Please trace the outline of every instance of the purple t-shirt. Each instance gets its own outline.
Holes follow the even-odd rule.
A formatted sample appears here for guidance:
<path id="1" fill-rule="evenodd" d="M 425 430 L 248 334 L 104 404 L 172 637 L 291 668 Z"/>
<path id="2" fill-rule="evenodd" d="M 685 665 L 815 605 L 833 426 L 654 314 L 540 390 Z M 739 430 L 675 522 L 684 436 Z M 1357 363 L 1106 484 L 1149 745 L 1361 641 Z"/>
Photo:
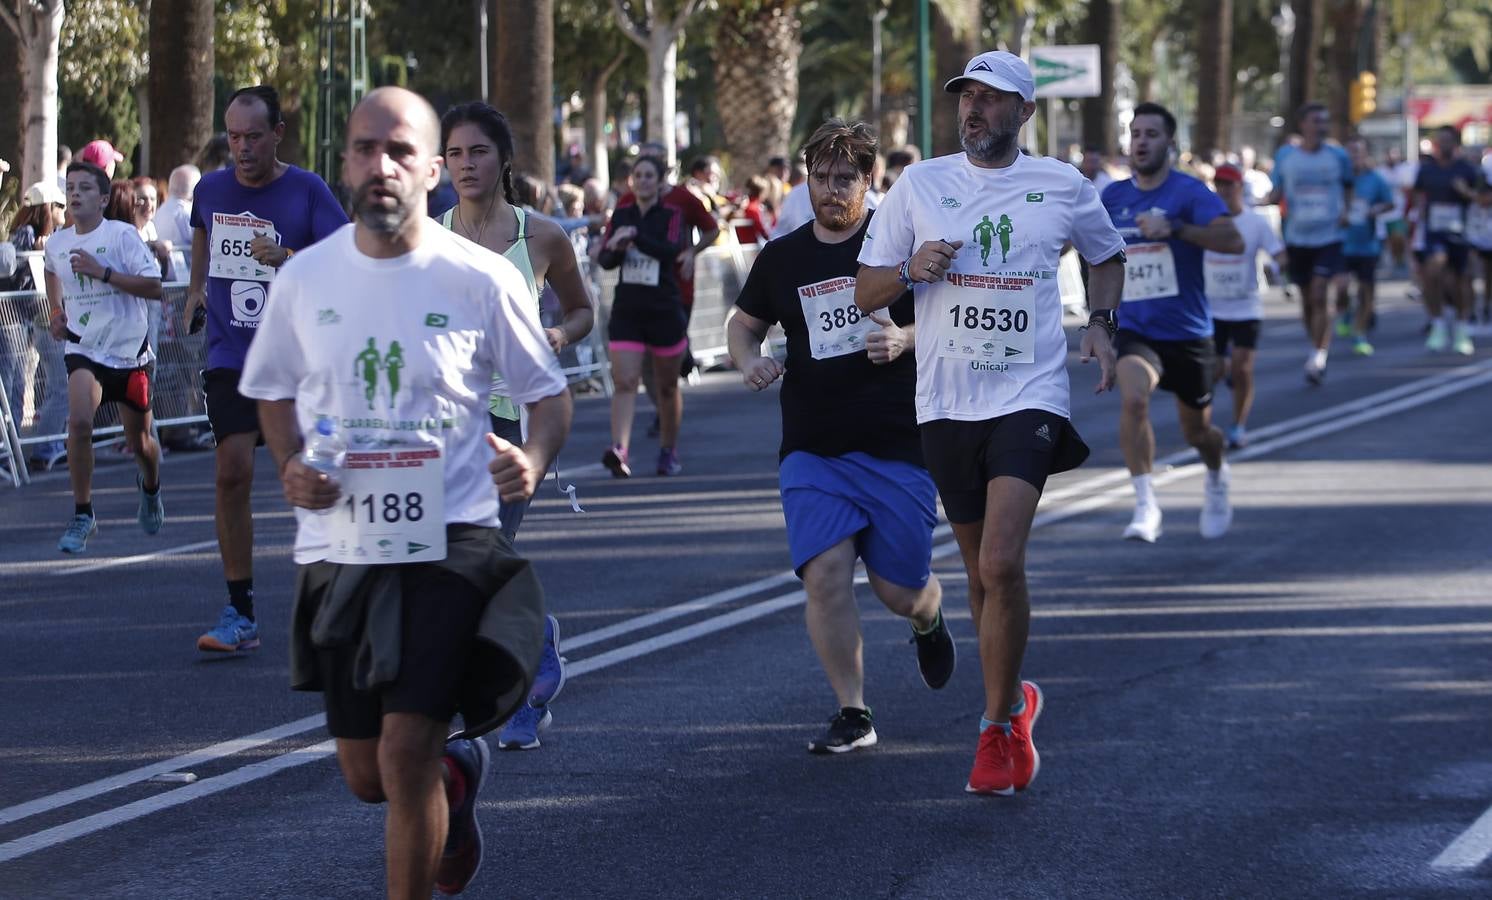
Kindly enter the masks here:
<path id="1" fill-rule="evenodd" d="M 253 235 L 272 231 L 280 245 L 297 252 L 319 241 L 349 221 L 342 207 L 320 176 L 292 165 L 278 178 L 263 187 L 244 187 L 230 168 L 203 175 L 195 190 L 190 226 L 207 230 L 209 259 L 207 286 L 207 368 L 242 369 L 250 343 L 260 322 L 274 270 L 256 264 L 246 249 Z"/>

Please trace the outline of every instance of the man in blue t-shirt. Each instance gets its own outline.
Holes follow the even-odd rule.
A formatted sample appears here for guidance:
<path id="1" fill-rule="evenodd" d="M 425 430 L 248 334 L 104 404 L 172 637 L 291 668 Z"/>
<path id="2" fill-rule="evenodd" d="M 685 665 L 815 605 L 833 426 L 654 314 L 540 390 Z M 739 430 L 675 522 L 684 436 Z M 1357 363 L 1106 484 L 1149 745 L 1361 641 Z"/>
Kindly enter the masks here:
<path id="1" fill-rule="evenodd" d="M 1204 290 L 1204 250 L 1233 254 L 1243 253 L 1244 242 L 1221 199 L 1198 180 L 1171 168 L 1170 152 L 1176 130 L 1176 119 L 1165 107 L 1149 102 L 1136 106 L 1131 124 L 1131 179 L 1113 183 L 1102 192 L 1102 201 L 1127 245 L 1126 274 L 1115 345 L 1118 357 L 1116 377 L 1121 399 L 1120 441 L 1136 492 L 1136 511 L 1123 537 L 1153 543 L 1161 533 L 1161 514 L 1151 482 L 1155 442 L 1149 415 L 1149 398 L 1157 387 L 1174 393 L 1184 439 L 1198 450 L 1208 470 L 1199 530 L 1204 538 L 1222 537 L 1231 523 L 1224 434 L 1210 422 L 1213 360 L 1212 321 Z"/>
<path id="2" fill-rule="evenodd" d="M 1372 355 L 1373 349 L 1366 336 L 1373 315 L 1377 264 L 1382 251 L 1382 241 L 1379 235 L 1378 217 L 1394 208 L 1392 191 L 1386 180 L 1374 169 L 1365 139 L 1357 136 L 1348 142 L 1347 148 L 1354 170 L 1354 183 L 1343 247 L 1345 274 L 1350 274 L 1358 283 L 1358 305 L 1354 316 L 1350 294 L 1350 287 L 1345 278 L 1337 281 L 1338 336 L 1354 338 L 1353 353 L 1360 356 Z"/>
<path id="3" fill-rule="evenodd" d="M 1475 187 L 1480 174 L 1475 166 L 1460 156 L 1461 134 L 1455 127 L 1447 125 L 1436 129 L 1433 138 L 1433 154 L 1423 158 L 1413 187 L 1412 208 L 1418 211 L 1417 227 L 1423 232 L 1423 249 L 1415 252 L 1420 265 L 1421 289 L 1432 326 L 1425 345 L 1433 352 L 1445 351 L 1448 341 L 1455 353 L 1470 356 L 1474 351 L 1469 330 L 1472 307 L 1471 287 L 1464 277 L 1469 263 L 1469 249 L 1465 237 L 1466 208 L 1475 197 Z M 1449 330 L 1443 317 L 1448 299 L 1453 326 Z"/>
<path id="4" fill-rule="evenodd" d="M 204 175 L 196 188 L 190 221 L 193 231 L 191 276 L 185 313 L 193 331 L 200 330 L 204 311 L 208 350 L 203 375 L 209 422 L 216 441 L 216 529 L 229 597 L 216 625 L 197 640 L 198 650 L 224 652 L 255 649 L 260 643 L 253 610 L 251 490 L 255 447 L 263 442 L 255 402 L 239 393 L 238 384 L 245 357 L 262 315 L 269 285 L 278 269 L 294 252 L 308 247 L 349 222 L 343 208 L 319 176 L 278 160 L 276 151 L 285 131 L 278 94 L 273 87 L 260 85 L 237 90 L 224 113 L 234 166 Z"/>
<path id="5" fill-rule="evenodd" d="M 1342 243 L 1353 198 L 1353 171 L 1348 155 L 1341 147 L 1324 143 L 1330 127 L 1330 115 L 1322 103 L 1307 103 L 1297 114 L 1300 143 L 1287 143 L 1276 152 L 1273 176 L 1276 186 L 1269 201 L 1281 204 L 1290 279 L 1301 288 L 1303 303 L 1302 316 L 1312 348 L 1305 366 L 1305 378 L 1318 386 L 1324 378 L 1331 333 L 1327 296 L 1329 283 L 1342 270 Z"/>

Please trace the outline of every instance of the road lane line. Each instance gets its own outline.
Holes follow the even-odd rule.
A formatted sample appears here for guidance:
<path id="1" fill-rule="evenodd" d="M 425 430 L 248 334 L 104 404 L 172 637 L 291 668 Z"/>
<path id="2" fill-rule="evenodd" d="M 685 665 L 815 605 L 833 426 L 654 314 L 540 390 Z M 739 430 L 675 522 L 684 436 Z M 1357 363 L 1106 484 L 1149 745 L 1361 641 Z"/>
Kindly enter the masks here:
<path id="1" fill-rule="evenodd" d="M 222 742 L 159 762 L 154 763 L 27 802 L 0 809 L 0 826 L 134 784 L 165 772 L 189 769 L 194 766 L 239 753 L 319 727 L 324 724 L 325 714 L 317 714 L 252 734 Z"/>
<path id="2" fill-rule="evenodd" d="M 0 863 L 5 861 L 297 766 L 330 756 L 333 742 L 323 742 L 138 801 L 0 844 Z M 1368 409 L 1356 401 L 1342 406 L 1358 410 L 1343 418 L 1293 430 L 1275 439 L 1262 441 L 1229 456 L 1242 461 L 1294 446 L 1492 382 L 1492 362 L 1453 369 L 1462 376 L 1459 381 L 1436 375 L 1437 387 Z M 801 589 L 758 602 L 570 664 L 572 678 L 599 670 L 778 612 L 803 603 L 804 595 Z M 200 761 L 230 754 L 211 755 L 213 750 L 235 743 L 229 742 L 3 810 L 0 815 L 31 805 L 51 809 L 144 779 L 121 780 L 149 770 L 150 774 L 177 769 L 188 756 Z M 700 602 L 714 598 L 714 605 L 754 593 L 792 578 L 791 573 L 783 573 L 628 621 L 651 619 L 651 625 L 704 608 Z M 1129 493 L 1129 485 L 1122 485 L 1036 516 L 1032 529 L 1053 524 L 1118 501 Z M 1323 636 L 1353 636 L 1447 631 L 1492 632 L 1492 624 L 1317 629 Z M 248 740 L 274 732 L 283 738 L 320 727 L 325 716 L 308 717 L 240 740 Z M 1134 633 L 1131 637 L 1233 637 L 1237 631 L 1218 631 Z M 1158 486 L 1201 473 L 1201 463 L 1177 467 L 1156 477 Z M 564 645 L 568 649 L 597 642 L 589 636 L 610 629 L 610 636 L 620 635 L 619 624 L 581 635 Z M 935 560 L 957 553 L 957 544 L 947 541 L 933 550 Z M 1260 634 L 1298 636 L 1300 629 L 1253 629 Z"/>
<path id="3" fill-rule="evenodd" d="M 1471 871 L 1481 866 L 1492 854 L 1492 808 L 1490 808 L 1430 863 L 1432 868 L 1448 871 Z"/>

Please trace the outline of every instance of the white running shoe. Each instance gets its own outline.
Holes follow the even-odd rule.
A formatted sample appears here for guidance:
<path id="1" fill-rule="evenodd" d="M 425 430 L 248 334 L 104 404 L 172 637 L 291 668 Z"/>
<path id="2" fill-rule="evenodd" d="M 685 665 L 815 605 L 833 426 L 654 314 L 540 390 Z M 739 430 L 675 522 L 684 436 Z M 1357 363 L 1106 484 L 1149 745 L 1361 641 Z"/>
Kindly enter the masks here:
<path id="1" fill-rule="evenodd" d="M 1136 540 L 1148 543 L 1154 543 L 1162 533 L 1162 512 L 1158 505 L 1152 505 L 1141 504 L 1136 506 L 1131 523 L 1125 528 L 1122 537 L 1127 540 Z"/>
<path id="2" fill-rule="evenodd" d="M 1427 350 L 1431 352 L 1444 352 L 1447 348 L 1449 341 L 1448 329 L 1443 319 L 1437 318 L 1431 322 L 1431 328 L 1425 344 Z"/>
<path id="3" fill-rule="evenodd" d="M 1209 472 L 1204 481 L 1204 500 L 1199 519 L 1200 534 L 1205 539 L 1218 539 L 1226 534 L 1231 524 L 1233 513 L 1229 498 L 1229 470 L 1225 462 L 1214 482 Z"/>

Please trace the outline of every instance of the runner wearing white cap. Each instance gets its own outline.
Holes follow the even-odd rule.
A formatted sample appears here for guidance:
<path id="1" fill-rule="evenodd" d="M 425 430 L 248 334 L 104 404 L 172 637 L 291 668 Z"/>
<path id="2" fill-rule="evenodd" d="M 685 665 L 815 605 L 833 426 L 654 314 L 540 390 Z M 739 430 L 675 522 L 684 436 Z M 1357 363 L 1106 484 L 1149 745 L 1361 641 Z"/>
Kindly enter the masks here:
<path id="1" fill-rule="evenodd" d="M 1017 143 L 1020 127 L 1034 114 L 1034 80 L 1025 61 L 1000 51 L 978 54 L 944 89 L 959 94 L 960 153 L 909 165 L 886 195 L 865 236 L 855 297 L 862 311 L 885 309 L 910 287 L 915 297 L 917 382 L 916 405 L 925 461 L 941 496 L 968 574 L 970 603 L 980 650 L 986 698 L 975 759 L 966 790 L 1007 795 L 1028 786 L 1040 768 L 1030 732 L 1044 702 L 1039 687 L 1019 677 L 1031 618 L 1024 555 L 1037 504 L 1048 475 L 1080 465 L 1089 451 L 1070 422 L 1066 339 L 1056 275 L 1061 250 L 1069 240 L 1092 266 L 1089 286 L 1092 317 L 1082 339 L 1082 359 L 1100 361 L 1099 392 L 1113 386 L 1115 358 L 1111 340 L 1123 280 L 1124 242 L 1109 220 L 1091 182 L 1066 162 L 1021 155 Z"/>

